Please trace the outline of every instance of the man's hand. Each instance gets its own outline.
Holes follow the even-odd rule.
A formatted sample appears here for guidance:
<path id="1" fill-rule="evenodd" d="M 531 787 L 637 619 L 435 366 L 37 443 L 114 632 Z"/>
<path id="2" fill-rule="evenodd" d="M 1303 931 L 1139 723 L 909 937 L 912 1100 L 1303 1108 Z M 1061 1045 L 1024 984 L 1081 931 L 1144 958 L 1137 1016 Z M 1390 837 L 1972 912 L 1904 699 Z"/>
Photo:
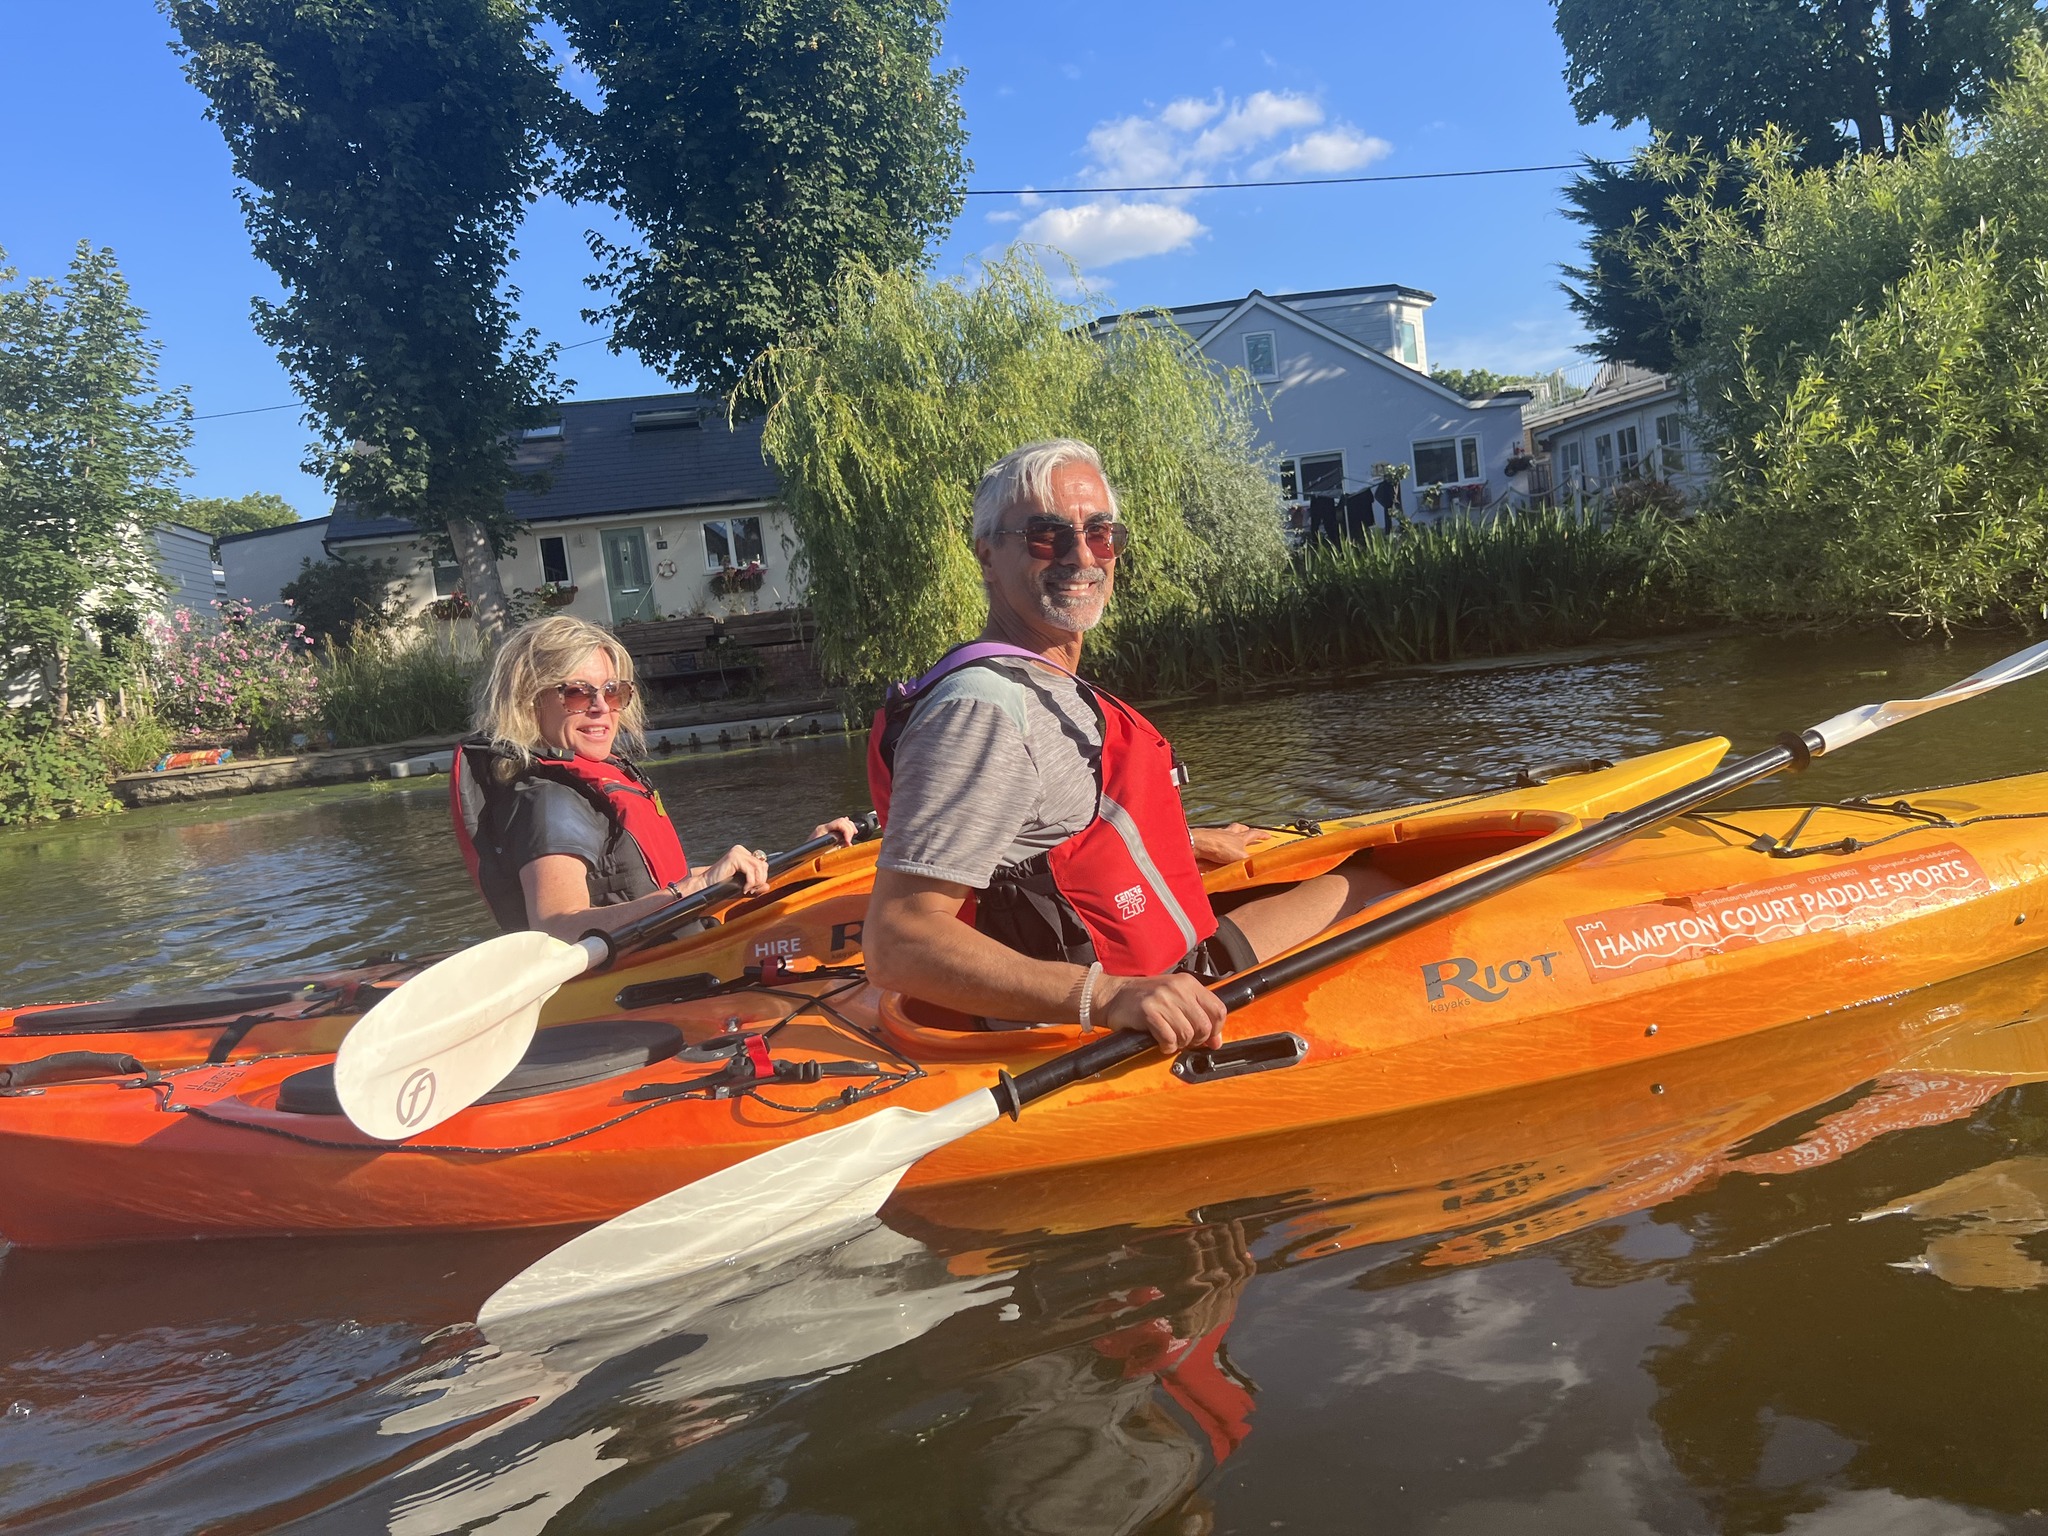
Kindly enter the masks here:
<path id="1" fill-rule="evenodd" d="M 1267 830 L 1252 828 L 1239 822 L 1220 827 L 1192 827 L 1190 831 L 1194 854 L 1199 863 L 1218 866 L 1244 861 L 1251 848 L 1269 839 L 1271 835 Z"/>
<path id="2" fill-rule="evenodd" d="M 745 880 L 745 895 L 759 895 L 768 889 L 770 878 L 766 857 L 762 851 L 734 845 L 707 869 L 697 889 L 716 884 L 733 877 Z"/>
<path id="3" fill-rule="evenodd" d="M 1190 975 L 1178 972 L 1161 976 L 1127 977 L 1104 974 L 1097 981 L 1090 1016 L 1110 1028 L 1147 1032 L 1167 1052 L 1219 1044 L 1227 1011 L 1216 995 Z"/>

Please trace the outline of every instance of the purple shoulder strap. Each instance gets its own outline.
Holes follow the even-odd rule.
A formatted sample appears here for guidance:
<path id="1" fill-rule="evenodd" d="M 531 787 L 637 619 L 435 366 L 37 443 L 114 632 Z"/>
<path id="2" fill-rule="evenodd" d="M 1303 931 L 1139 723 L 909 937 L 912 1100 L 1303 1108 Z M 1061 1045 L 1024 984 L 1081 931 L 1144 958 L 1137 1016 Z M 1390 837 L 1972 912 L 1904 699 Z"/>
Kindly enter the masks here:
<path id="1" fill-rule="evenodd" d="M 913 697 L 951 672 L 985 659 L 1008 656 L 1023 658 L 1064 671 L 1042 654 L 1003 642 L 979 641 L 956 647 L 924 674 L 909 683 L 898 685 L 899 696 Z"/>

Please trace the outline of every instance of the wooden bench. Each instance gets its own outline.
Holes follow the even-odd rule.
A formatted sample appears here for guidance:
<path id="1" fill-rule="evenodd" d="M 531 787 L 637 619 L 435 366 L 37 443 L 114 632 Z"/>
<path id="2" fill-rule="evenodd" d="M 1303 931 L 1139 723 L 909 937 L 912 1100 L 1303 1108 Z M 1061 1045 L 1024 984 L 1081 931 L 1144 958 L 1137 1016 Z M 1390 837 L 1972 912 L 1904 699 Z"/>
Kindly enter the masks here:
<path id="1" fill-rule="evenodd" d="M 654 696 L 715 696 L 733 691 L 733 685 L 749 680 L 753 667 L 725 659 L 731 648 L 741 648 L 774 663 L 773 672 L 786 671 L 790 662 L 806 658 L 816 625 L 806 609 L 704 616 L 617 625 L 615 631 Z"/>

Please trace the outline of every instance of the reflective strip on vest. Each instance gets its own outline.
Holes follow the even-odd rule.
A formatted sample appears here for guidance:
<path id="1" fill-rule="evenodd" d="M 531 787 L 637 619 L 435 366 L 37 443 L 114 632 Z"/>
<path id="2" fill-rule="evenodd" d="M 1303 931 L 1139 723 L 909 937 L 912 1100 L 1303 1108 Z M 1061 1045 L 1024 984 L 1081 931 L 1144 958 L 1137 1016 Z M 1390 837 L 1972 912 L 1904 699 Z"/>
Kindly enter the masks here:
<path id="1" fill-rule="evenodd" d="M 1104 793 L 1099 798 L 1099 816 L 1115 830 L 1125 845 L 1133 862 L 1181 933 L 1185 949 L 1192 950 L 1199 941 L 1197 930 L 1175 897 L 1152 857 L 1134 820 L 1124 808 Z"/>

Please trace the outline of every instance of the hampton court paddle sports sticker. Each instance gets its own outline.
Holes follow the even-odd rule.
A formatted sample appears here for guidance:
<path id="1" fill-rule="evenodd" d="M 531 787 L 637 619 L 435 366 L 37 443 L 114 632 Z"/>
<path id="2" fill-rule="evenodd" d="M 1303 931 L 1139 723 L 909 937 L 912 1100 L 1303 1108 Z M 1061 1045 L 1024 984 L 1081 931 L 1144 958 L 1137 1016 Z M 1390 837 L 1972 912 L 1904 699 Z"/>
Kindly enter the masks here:
<path id="1" fill-rule="evenodd" d="M 1743 885 L 1568 920 L 1567 926 L 1594 982 L 1663 968 L 1681 961 L 1706 957 L 1831 929 L 1893 920 L 1911 913 L 1991 893 L 1991 882 L 1975 859 L 1960 846 L 1950 844 Z"/>

